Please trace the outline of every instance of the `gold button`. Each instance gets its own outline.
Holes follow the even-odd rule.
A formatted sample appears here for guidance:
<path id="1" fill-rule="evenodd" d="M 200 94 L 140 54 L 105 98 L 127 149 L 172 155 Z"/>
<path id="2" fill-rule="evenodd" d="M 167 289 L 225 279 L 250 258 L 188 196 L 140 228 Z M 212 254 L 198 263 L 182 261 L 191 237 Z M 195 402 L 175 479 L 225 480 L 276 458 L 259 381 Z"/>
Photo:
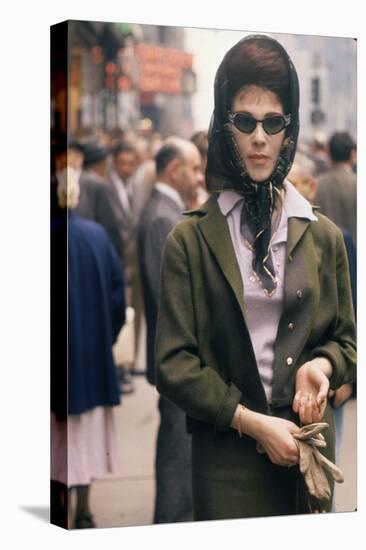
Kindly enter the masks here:
<path id="1" fill-rule="evenodd" d="M 288 325 L 288 329 L 291 331 L 295 330 L 294 329 L 294 325 L 295 327 L 294 323 L 289 323 Z"/>
<path id="2" fill-rule="evenodd" d="M 293 361 L 292 357 L 288 357 L 286 360 L 287 366 L 292 366 L 293 362 Z"/>
<path id="3" fill-rule="evenodd" d="M 301 290 L 297 290 L 296 295 L 298 299 L 301 299 L 303 296 L 303 292 Z"/>

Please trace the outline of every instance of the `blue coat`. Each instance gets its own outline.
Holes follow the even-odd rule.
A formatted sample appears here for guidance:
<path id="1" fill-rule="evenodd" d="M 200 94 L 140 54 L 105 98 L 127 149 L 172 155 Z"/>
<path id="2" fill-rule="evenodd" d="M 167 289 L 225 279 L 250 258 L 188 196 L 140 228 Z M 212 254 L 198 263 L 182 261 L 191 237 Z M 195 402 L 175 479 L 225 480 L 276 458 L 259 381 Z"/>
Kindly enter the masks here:
<path id="1" fill-rule="evenodd" d="M 112 406 L 120 403 L 120 395 L 115 366 L 112 353 L 112 346 L 125 320 L 124 280 L 119 260 L 108 236 L 103 227 L 94 222 L 81 219 L 77 214 L 71 213 L 69 218 L 68 233 L 68 401 L 68 414 L 79 414 L 98 406 Z"/>

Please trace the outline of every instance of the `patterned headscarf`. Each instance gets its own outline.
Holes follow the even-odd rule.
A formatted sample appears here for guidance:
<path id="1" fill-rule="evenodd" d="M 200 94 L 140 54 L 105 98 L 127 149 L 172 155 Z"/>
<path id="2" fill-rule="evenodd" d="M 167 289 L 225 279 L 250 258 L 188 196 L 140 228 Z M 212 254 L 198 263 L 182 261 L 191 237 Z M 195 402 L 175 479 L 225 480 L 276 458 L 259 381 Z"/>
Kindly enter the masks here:
<path id="1" fill-rule="evenodd" d="M 207 186 L 210 191 L 218 191 L 232 189 L 243 195 L 244 203 L 242 214 L 242 232 L 245 239 L 254 252 L 253 266 L 254 273 L 267 294 L 271 295 L 276 288 L 276 279 L 269 248 L 272 234 L 279 221 L 279 215 L 273 223 L 272 215 L 286 176 L 291 168 L 295 153 L 299 129 L 299 85 L 296 71 L 286 51 L 277 41 L 267 36 L 259 35 L 249 35 L 228 51 L 218 69 L 215 80 L 215 105 L 209 131 L 209 144 L 207 160 L 206 177 Z M 242 44 L 248 40 L 257 41 L 278 51 L 288 67 L 288 111 L 291 115 L 291 122 L 287 129 L 277 162 L 271 175 L 266 181 L 258 183 L 252 181 L 248 173 L 234 138 L 232 127 L 228 119 L 228 113 L 231 109 L 231 98 L 241 87 L 240 82 L 259 86 L 263 85 L 260 79 L 251 78 L 249 82 L 245 79 L 245 75 L 235 75 L 236 83 L 232 82 L 233 76 L 229 74 L 228 66 Z"/>

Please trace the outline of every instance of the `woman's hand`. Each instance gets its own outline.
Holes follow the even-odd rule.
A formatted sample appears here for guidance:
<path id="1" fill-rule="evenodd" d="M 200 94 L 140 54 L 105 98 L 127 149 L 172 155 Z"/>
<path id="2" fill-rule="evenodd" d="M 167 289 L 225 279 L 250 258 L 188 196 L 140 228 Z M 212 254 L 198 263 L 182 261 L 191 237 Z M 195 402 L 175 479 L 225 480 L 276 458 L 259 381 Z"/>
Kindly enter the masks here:
<path id="1" fill-rule="evenodd" d="M 239 431 L 239 423 L 240 425 L 240 433 L 248 435 L 255 439 L 261 446 L 270 459 L 274 464 L 286 466 L 299 463 L 299 456 L 298 449 L 292 434 L 299 431 L 299 427 L 295 424 L 289 421 L 276 417 L 269 416 L 258 413 L 244 407 L 240 413 L 240 404 L 236 410 L 232 420 L 231 426 L 235 429 Z"/>
<path id="2" fill-rule="evenodd" d="M 320 357 L 306 363 L 300 367 L 296 375 L 296 390 L 295 397 L 293 401 L 293 408 L 294 412 L 299 414 L 299 417 L 302 424 L 307 424 L 321 421 L 326 407 L 329 388 L 329 378 L 332 373 L 332 367 L 330 361 L 324 357 Z"/>
<path id="3" fill-rule="evenodd" d="M 268 456 L 272 463 L 277 465 L 288 466 L 298 464 L 299 460 L 299 451 L 292 434 L 299 432 L 299 427 L 292 422 L 276 417 L 260 415 L 262 417 L 259 422 L 259 426 L 255 438 L 262 447 L 264 451 Z"/>

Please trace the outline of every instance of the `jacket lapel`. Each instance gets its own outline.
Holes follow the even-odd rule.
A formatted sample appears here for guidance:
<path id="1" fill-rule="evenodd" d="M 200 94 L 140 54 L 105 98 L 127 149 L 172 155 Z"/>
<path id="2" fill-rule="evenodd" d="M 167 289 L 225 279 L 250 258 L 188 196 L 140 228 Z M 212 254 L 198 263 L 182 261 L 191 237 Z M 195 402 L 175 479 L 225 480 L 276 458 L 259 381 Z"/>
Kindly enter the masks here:
<path id="1" fill-rule="evenodd" d="M 246 321 L 244 298 L 244 290 L 239 267 L 231 239 L 227 223 L 225 218 L 222 214 L 217 203 L 217 196 L 213 195 L 201 208 L 194 212 L 202 216 L 198 223 L 201 232 L 225 277 L 232 289 L 240 307 L 243 315 L 244 321 Z M 292 266 L 293 255 L 297 246 L 300 242 L 311 222 L 307 219 L 299 218 L 289 218 L 288 227 L 288 235 L 286 249 L 286 259 L 288 263 L 286 266 L 286 276 L 285 291 L 296 291 L 295 287 L 299 288 L 300 278 L 302 283 L 302 287 L 304 292 L 307 281 L 305 268 L 301 276 L 296 262 Z"/>
<path id="2" fill-rule="evenodd" d="M 289 218 L 288 223 L 288 233 L 286 251 L 286 258 L 291 261 L 291 257 L 294 250 L 296 246 L 299 242 L 309 225 L 311 223 L 309 219 L 300 218 L 292 217 L 294 218 Z"/>
<path id="3" fill-rule="evenodd" d="M 226 279 L 231 287 L 238 302 L 245 321 L 245 312 L 243 290 L 243 286 L 240 271 L 227 224 L 225 218 L 221 212 L 217 203 L 217 198 L 214 194 L 204 206 L 198 211 L 206 214 L 200 220 L 198 224 L 203 236 L 222 271 Z"/>

